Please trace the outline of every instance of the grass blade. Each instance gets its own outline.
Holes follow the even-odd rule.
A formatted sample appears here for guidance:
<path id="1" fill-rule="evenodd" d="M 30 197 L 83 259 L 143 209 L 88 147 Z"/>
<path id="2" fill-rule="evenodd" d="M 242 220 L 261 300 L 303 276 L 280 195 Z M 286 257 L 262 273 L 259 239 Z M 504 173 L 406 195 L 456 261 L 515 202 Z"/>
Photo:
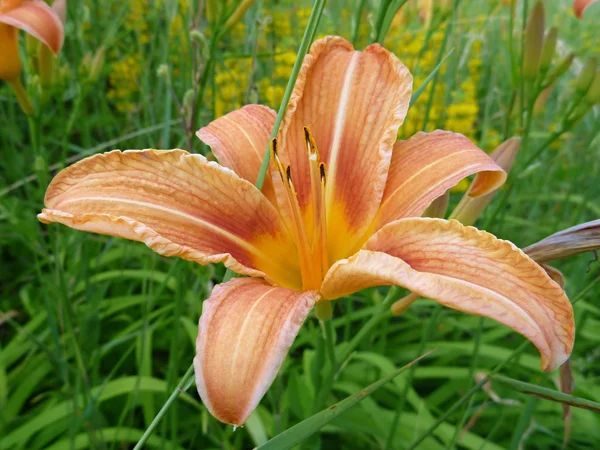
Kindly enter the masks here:
<path id="1" fill-rule="evenodd" d="M 362 400 L 425 357 L 434 351 L 431 350 L 401 368 L 386 376 L 362 390 L 301 422 L 278 435 L 261 446 L 256 450 L 282 450 L 289 449 L 293 447 L 316 432 L 325 425 Z"/>
<path id="2" fill-rule="evenodd" d="M 491 379 L 499 382 L 519 392 L 559 403 L 590 410 L 596 412 L 600 412 L 600 403 L 589 400 L 579 397 L 567 394 L 551 389 L 546 388 L 530 383 L 524 382 L 500 375 L 494 375 Z"/>

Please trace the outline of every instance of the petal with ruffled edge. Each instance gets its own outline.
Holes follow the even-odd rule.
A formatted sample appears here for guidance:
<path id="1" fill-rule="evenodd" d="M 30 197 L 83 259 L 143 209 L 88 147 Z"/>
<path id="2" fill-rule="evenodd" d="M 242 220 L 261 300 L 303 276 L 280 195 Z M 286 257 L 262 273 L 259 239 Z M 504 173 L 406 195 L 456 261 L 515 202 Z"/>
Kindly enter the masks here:
<path id="1" fill-rule="evenodd" d="M 463 135 L 446 131 L 438 130 L 431 133 L 420 132 L 405 141 L 399 141 L 395 144 L 388 178 L 380 208 L 372 231 L 376 231 L 386 224 L 400 218 L 420 216 L 434 199 L 440 196 L 464 178 L 475 173 L 479 174 L 469 193 L 473 198 L 495 190 L 503 184 L 507 174 L 485 153 Z"/>
<path id="2" fill-rule="evenodd" d="M 271 132 L 275 122 L 276 114 L 272 109 L 261 105 L 247 105 L 239 109 L 231 112 L 213 121 L 198 131 L 197 136 L 210 147 L 220 164 L 231 169 L 242 178 L 247 180 L 254 184 L 256 182 Z M 271 174 L 268 170 L 261 192 L 276 206 L 276 201 L 271 179 Z"/>
<path id="3" fill-rule="evenodd" d="M 355 50 L 350 43 L 339 37 L 328 37 L 315 42 L 305 59 L 293 92 L 280 132 L 280 156 L 283 162 L 291 165 L 291 173 L 307 228 L 312 229 L 311 194 L 308 156 L 303 127 L 309 127 L 315 139 L 321 159 L 326 165 L 326 206 L 330 261 L 349 256 L 348 251 L 363 234 L 375 216 L 383 191 L 397 132 L 406 115 L 411 95 L 412 77 L 409 71 L 394 55 L 377 44 L 371 45 L 361 52 Z M 281 180 L 273 179 L 279 195 L 283 195 L 278 188 Z"/>
<path id="4" fill-rule="evenodd" d="M 62 46 L 64 39 L 64 30 L 62 22 L 56 11 L 44 2 L 40 0 L 34 0 L 32 1 L 24 1 L 20 5 L 0 13 L 0 22 L 21 29 L 35 37 L 52 50 L 55 54 L 59 52 Z"/>
<path id="5" fill-rule="evenodd" d="M 510 242 L 501 240 L 488 233 L 469 227 L 465 227 L 456 221 L 424 218 L 401 219 L 384 227 L 367 242 L 363 250 L 350 258 L 336 263 L 326 275 L 321 291 L 325 298 L 337 298 L 367 287 L 382 285 L 400 285 L 424 297 L 432 299 L 448 307 L 472 314 L 489 317 L 519 332 L 535 344 L 542 356 L 541 363 L 542 370 L 552 370 L 564 362 L 572 351 L 574 336 L 574 326 L 572 306 L 560 286 L 550 279 L 543 269 Z"/>
<path id="6" fill-rule="evenodd" d="M 204 302 L 199 326 L 194 363 L 197 389 L 204 403 L 213 416 L 226 423 L 242 426 L 272 383 L 292 344 L 301 326 L 319 296 L 316 292 L 301 292 L 270 286 L 259 279 L 236 279 L 215 287 L 210 298 Z"/>
<path id="7" fill-rule="evenodd" d="M 253 276 L 263 276 L 271 282 L 294 288 L 300 284 L 295 247 L 273 205 L 249 182 L 241 179 L 233 172 L 199 155 L 180 150 L 161 151 L 151 150 L 121 152 L 117 150 L 84 159 L 59 173 L 48 187 L 45 199 L 46 208 L 38 217 L 43 222 L 58 222 L 77 229 L 141 241 L 162 255 L 175 256 L 205 264 L 223 261 L 226 266 L 237 272 Z"/>

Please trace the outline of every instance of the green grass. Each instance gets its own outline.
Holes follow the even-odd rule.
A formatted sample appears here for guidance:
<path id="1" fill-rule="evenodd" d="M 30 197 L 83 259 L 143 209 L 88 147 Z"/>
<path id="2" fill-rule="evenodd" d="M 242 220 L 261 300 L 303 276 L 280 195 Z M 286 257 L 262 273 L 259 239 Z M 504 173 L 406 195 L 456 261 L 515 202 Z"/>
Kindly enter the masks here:
<path id="1" fill-rule="evenodd" d="M 35 217 L 42 207 L 45 188 L 57 170 L 82 157 L 115 148 L 182 148 L 207 154 L 209 150 L 189 133 L 210 121 L 218 110 L 253 101 L 270 103 L 267 86 L 285 87 L 279 56 L 299 48 L 310 2 L 256 1 L 238 26 L 223 35 L 203 19 L 192 22 L 199 2 L 86 1 L 69 3 L 65 48 L 59 59 L 61 77 L 45 101 L 39 94 L 34 69 L 27 62 L 24 77 L 39 114 L 29 122 L 6 85 L 0 84 L 0 449 L 133 448 L 180 381 L 192 361 L 202 302 L 226 272 L 222 266 L 202 267 L 189 262 L 159 257 L 141 244 L 40 224 Z M 561 448 L 564 436 L 562 404 L 521 392 L 528 387 L 494 377 L 489 384 L 479 383 L 478 375 L 498 370 L 501 376 L 538 386 L 538 394 L 558 389 L 558 372 L 541 373 L 537 351 L 520 336 L 494 322 L 446 309 L 429 300 L 419 299 L 402 317 L 392 317 L 381 306 L 390 289 L 378 287 L 335 302 L 333 323 L 338 357 L 353 349 L 347 363 L 339 368 L 324 402 L 328 407 L 355 394 L 435 347 L 430 355 L 312 434 L 300 448 L 408 448 L 439 449 L 455 447 L 469 449 Z M 549 146 L 544 144 L 560 126 L 572 99 L 574 78 L 587 57 L 600 54 L 596 32 L 600 23 L 596 13 L 578 22 L 563 1 L 547 2 L 547 26 L 558 25 L 561 55 L 573 50 L 578 57 L 572 67 L 556 84 L 544 108 L 529 121 L 512 97 L 520 82 L 511 67 L 521 40 L 516 30 L 511 53 L 508 41 L 509 9 L 494 2 L 462 1 L 447 16 L 437 11 L 431 23 L 446 36 L 444 49 L 427 32 L 408 1 L 405 22 L 392 22 L 386 44 L 406 32 L 419 37 L 421 46 L 435 55 L 431 61 L 414 57 L 408 67 L 423 78 L 452 50 L 442 69 L 417 99 L 427 127 L 445 127 L 451 118 L 434 112 L 462 102 L 469 63 L 478 60 L 473 139 L 489 152 L 493 136 L 528 135 L 505 189 L 499 194 L 476 225 L 524 247 L 560 229 L 600 217 L 600 112 L 597 107 Z M 213 419 L 203 406 L 193 386 L 177 397 L 167 410 L 144 448 L 253 448 L 317 413 L 315 405 L 328 375 L 327 353 L 318 320 L 310 315 L 274 383 L 245 427 L 235 431 Z M 553 264 L 566 275 L 568 298 L 575 300 L 576 341 L 572 359 L 575 397 L 600 403 L 600 304 L 600 266 L 588 253 Z M 337 33 L 363 46 L 379 38 L 373 27 L 377 21 L 379 1 L 328 1 L 316 35 Z M 573 406 L 569 449 L 600 447 L 600 414 Z M 130 112 L 107 92 L 114 91 L 117 62 L 136 54 L 136 67 L 124 64 L 134 74 L 127 100 L 134 107 Z M 101 46 L 107 53 L 97 78 L 89 78 L 89 62 Z M 186 110 L 183 127 L 179 105 L 193 87 L 198 102 Z M 131 12 L 140 2 L 150 5 L 137 22 Z M 522 2 L 516 7 L 515 30 L 522 29 Z M 240 69 L 244 55 L 254 59 L 249 72 Z M 445 87 L 440 96 L 430 96 L 435 83 Z M 170 68 L 168 78 L 158 73 L 164 63 Z M 392 291 L 393 301 L 405 294 L 401 289 Z M 222 86 L 224 74 L 230 74 L 226 93 Z M 463 194 L 451 194 L 452 208 Z M 236 2 L 219 16 L 223 22 Z M 359 333 L 367 323 L 373 324 L 368 333 Z"/>

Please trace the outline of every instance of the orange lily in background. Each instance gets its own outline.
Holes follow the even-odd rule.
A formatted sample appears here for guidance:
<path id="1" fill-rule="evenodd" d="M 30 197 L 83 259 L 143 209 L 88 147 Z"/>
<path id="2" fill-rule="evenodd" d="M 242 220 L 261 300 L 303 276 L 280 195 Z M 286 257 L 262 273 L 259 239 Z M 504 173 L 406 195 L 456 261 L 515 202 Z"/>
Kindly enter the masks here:
<path id="1" fill-rule="evenodd" d="M 574 0 L 573 5 L 573 9 L 575 14 L 578 19 L 582 19 L 583 17 L 584 12 L 587 7 L 596 1 L 597 0 Z"/>
<path id="2" fill-rule="evenodd" d="M 41 0 L 0 0 L 0 79 L 12 83 L 18 80 L 21 70 L 21 63 L 18 46 L 18 29 L 26 31 L 52 50 L 55 54 L 59 52 L 62 46 L 64 38 L 64 31 L 62 22 L 56 11 Z"/>
<path id="3" fill-rule="evenodd" d="M 457 310 L 492 318 L 526 336 L 540 350 L 542 370 L 551 370 L 563 363 L 571 353 L 574 335 L 573 310 L 562 289 L 531 259 L 511 243 L 453 220 L 419 218 L 430 203 L 466 176 L 480 173 L 469 195 L 480 196 L 496 189 L 506 180 L 505 171 L 464 136 L 444 131 L 419 133 L 405 141 L 394 142 L 409 107 L 412 85 L 411 72 L 392 54 L 375 43 L 360 53 L 341 37 L 328 37 L 315 42 L 305 59 L 277 139 L 272 142 L 272 161 L 262 191 L 254 186 L 275 119 L 274 110 L 251 104 L 217 119 L 197 133 L 211 147 L 220 164 L 181 150 L 114 151 L 85 159 L 60 172 L 48 187 L 41 222 L 58 222 L 77 229 L 141 241 L 162 255 L 177 256 L 203 264 L 222 262 L 229 268 L 251 278 L 236 278 L 215 287 L 209 299 L 204 301 L 194 362 L 198 392 L 210 412 L 222 422 L 242 425 L 271 385 L 301 325 L 315 304 L 330 301 L 371 286 L 398 285 Z"/>

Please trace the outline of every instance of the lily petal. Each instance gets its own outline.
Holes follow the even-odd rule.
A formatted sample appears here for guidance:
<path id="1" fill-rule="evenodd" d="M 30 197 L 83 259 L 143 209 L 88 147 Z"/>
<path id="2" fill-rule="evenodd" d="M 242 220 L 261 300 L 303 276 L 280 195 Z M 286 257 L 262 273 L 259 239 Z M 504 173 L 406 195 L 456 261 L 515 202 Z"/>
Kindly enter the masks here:
<path id="1" fill-rule="evenodd" d="M 310 169 L 303 128 L 307 126 L 312 131 L 320 156 L 326 167 L 326 202 L 328 239 L 331 261 L 348 256 L 348 250 L 363 234 L 375 216 L 383 191 L 397 132 L 406 115 L 411 95 L 412 77 L 409 71 L 394 55 L 377 44 L 371 45 L 361 52 L 355 51 L 350 43 L 340 37 L 327 37 L 315 42 L 305 59 L 293 92 L 280 133 L 280 156 L 283 162 L 291 165 L 291 173 L 301 209 L 306 212 L 311 202 Z M 306 214 L 307 229 L 312 229 L 311 214 Z"/>
<path id="2" fill-rule="evenodd" d="M 18 79 L 21 72 L 21 61 L 19 51 L 17 29 L 0 22 L 0 55 L 3 55 L 0 59 L 0 80 L 11 81 Z"/>
<path id="3" fill-rule="evenodd" d="M 250 183 L 241 179 L 230 170 L 206 160 L 203 156 L 179 150 L 164 151 L 150 150 L 121 152 L 117 150 L 87 158 L 60 172 L 51 183 L 45 197 L 46 208 L 38 217 L 43 222 L 59 222 L 76 229 L 121 237 L 143 242 L 158 253 L 168 256 L 177 256 L 203 264 L 222 262 L 234 271 L 253 276 L 263 276 L 271 282 L 289 286 L 299 285 L 294 247 L 273 205 Z"/>
<path id="4" fill-rule="evenodd" d="M 299 292 L 268 285 L 260 280 L 245 278 L 239 278 L 215 287 L 210 298 L 203 303 L 203 311 L 200 319 L 194 364 L 197 388 L 202 400 L 212 415 L 223 422 L 241 426 L 257 405 L 272 383 L 282 363 L 302 324 L 319 296 L 316 292 Z"/>
<path id="5" fill-rule="evenodd" d="M 247 105 L 239 109 L 231 112 L 213 121 L 198 131 L 197 136 L 205 143 L 210 146 L 213 153 L 222 165 L 231 169 L 242 178 L 255 184 L 269 140 L 270 134 L 275 122 L 276 114 L 272 109 L 261 105 Z M 263 194 L 276 206 L 276 201 L 270 174 L 268 170 L 262 189 Z"/>
<path id="6" fill-rule="evenodd" d="M 533 342 L 541 353 L 541 366 L 543 370 L 552 370 L 564 362 L 571 352 L 574 338 L 574 326 L 572 306 L 560 286 L 550 279 L 543 269 L 510 242 L 501 240 L 488 233 L 461 225 L 458 221 L 426 218 L 411 218 L 396 221 L 384 227 L 366 243 L 365 247 L 354 256 L 335 264 L 326 275 L 321 291 L 325 298 L 335 298 L 367 287 L 381 285 L 400 285 L 424 297 L 432 299 L 448 307 L 472 314 L 489 317 L 517 331 Z"/>
<path id="7" fill-rule="evenodd" d="M 575 14 L 578 19 L 582 19 L 585 11 L 587 7 L 596 1 L 597 0 L 574 0 L 573 5 L 573 9 Z"/>
<path id="8" fill-rule="evenodd" d="M 407 217 L 419 217 L 433 200 L 441 195 L 464 178 L 475 173 L 480 173 L 470 190 L 469 196 L 476 197 L 490 192 L 501 186 L 506 179 L 506 173 L 486 154 L 463 135 L 446 131 L 438 130 L 431 133 L 420 132 L 405 141 L 399 141 L 395 144 L 387 183 L 379 212 L 374 224 L 374 231 L 395 220 Z"/>
<path id="9" fill-rule="evenodd" d="M 0 22 L 21 29 L 35 37 L 52 50 L 56 54 L 60 51 L 64 40 L 64 32 L 63 25 L 56 11 L 44 2 L 40 0 L 30 0 L 22 2 L 19 6 L 8 10 L 0 14 Z"/>

